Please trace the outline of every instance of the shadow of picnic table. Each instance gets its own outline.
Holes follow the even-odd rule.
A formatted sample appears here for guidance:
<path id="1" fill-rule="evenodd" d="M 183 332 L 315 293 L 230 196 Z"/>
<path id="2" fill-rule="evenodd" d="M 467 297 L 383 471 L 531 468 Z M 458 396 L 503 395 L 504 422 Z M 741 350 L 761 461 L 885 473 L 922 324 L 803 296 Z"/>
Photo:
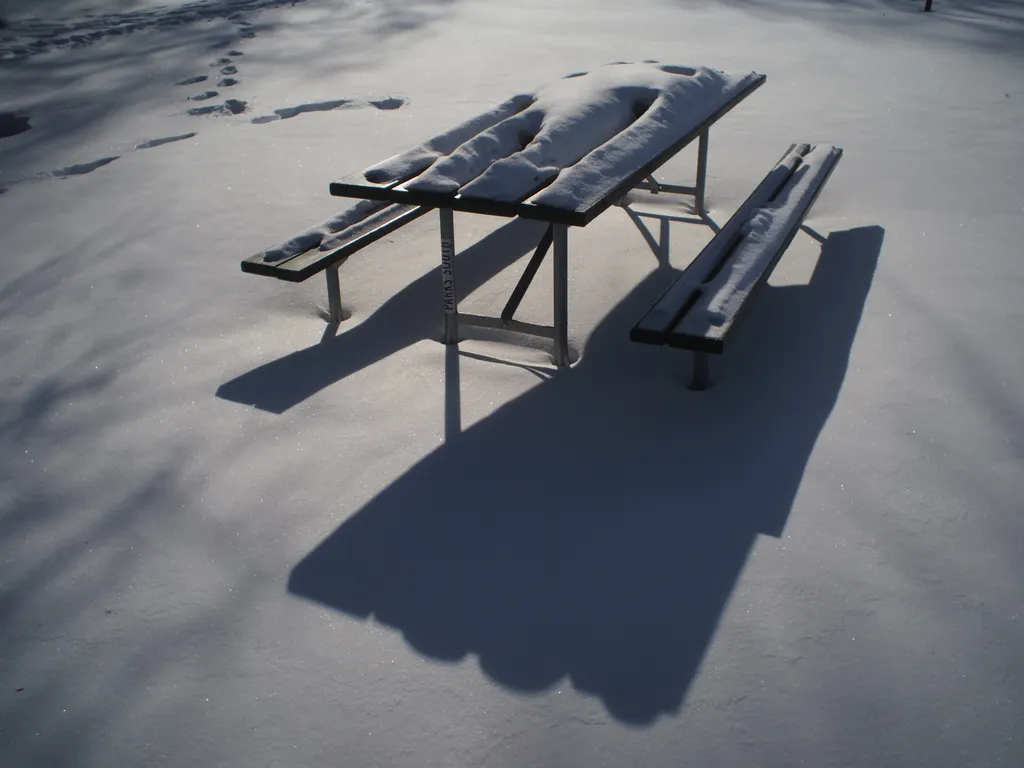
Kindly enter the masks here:
<path id="1" fill-rule="evenodd" d="M 439 266 L 419 277 L 389 299 L 361 323 L 319 343 L 267 363 L 224 383 L 218 388 L 217 397 L 276 413 L 282 413 L 327 387 L 405 348 L 425 339 L 441 339 L 443 319 L 440 296 L 441 277 Z M 456 255 L 459 292 L 465 296 L 536 247 L 546 227 L 542 222 L 513 219 Z"/>
<path id="2" fill-rule="evenodd" d="M 680 708 L 758 534 L 781 535 L 815 440 L 835 404 L 883 239 L 883 229 L 870 227 L 831 234 L 808 286 L 767 287 L 722 363 L 718 382 L 705 393 L 686 390 L 687 354 L 629 343 L 628 329 L 676 274 L 666 266 L 653 271 L 596 328 L 577 367 L 556 376 L 444 443 L 351 517 L 293 568 L 287 589 L 295 595 L 397 629 L 414 649 L 429 658 L 453 662 L 475 654 L 485 675 L 513 691 L 542 691 L 568 679 L 576 689 L 599 698 L 614 719 L 642 726 Z"/>

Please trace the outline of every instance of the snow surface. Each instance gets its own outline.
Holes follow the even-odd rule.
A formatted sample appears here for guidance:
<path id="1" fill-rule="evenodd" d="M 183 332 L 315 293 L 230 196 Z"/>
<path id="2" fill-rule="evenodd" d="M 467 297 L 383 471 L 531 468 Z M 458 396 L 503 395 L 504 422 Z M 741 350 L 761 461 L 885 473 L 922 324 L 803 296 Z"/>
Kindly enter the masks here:
<path id="1" fill-rule="evenodd" d="M 1019 766 L 1024 715 L 1024 516 L 1024 302 L 1024 143 L 1024 9 L 1009 1 L 937 2 L 929 15 L 909 0 L 624 2 L 455 0 L 309 1 L 232 15 L 109 35 L 0 63 L 0 112 L 29 118 L 30 130 L 0 140 L 0 698 L 0 766 L 52 766 L 680 766 Z M 348 320 L 329 330 L 323 279 L 294 284 L 240 273 L 239 261 L 339 212 L 328 185 L 566 72 L 591 71 L 610 59 L 700 62 L 727 72 L 766 72 L 768 82 L 715 126 L 710 139 L 708 208 L 722 224 L 793 141 L 843 146 L 844 157 L 807 221 L 828 243 L 797 235 L 702 394 L 688 392 L 689 354 L 628 342 L 628 330 L 711 238 L 670 195 L 649 195 L 569 233 L 570 343 L 580 362 L 555 375 L 547 347 L 479 331 L 454 350 L 443 346 L 437 219 L 426 215 L 347 260 L 340 273 Z M 464 311 L 498 314 L 544 231 L 540 224 L 456 214 L 456 283 Z M 220 95 L 248 103 L 242 115 L 189 116 L 187 97 L 208 87 L 174 83 L 217 72 L 232 49 L 238 83 Z M 344 99 L 359 103 L 402 96 L 401 108 L 316 111 L 258 125 L 252 116 Z M 544 263 L 516 317 L 551 322 L 550 262 Z M 93 18 L 74 0 L 74 24 L 158 3 L 94 0 Z M 690 183 L 696 152 L 688 149 L 657 175 L 666 182 Z M 52 171 L 119 159 L 60 179 Z M 42 11 L 22 0 L 11 25 Z"/>

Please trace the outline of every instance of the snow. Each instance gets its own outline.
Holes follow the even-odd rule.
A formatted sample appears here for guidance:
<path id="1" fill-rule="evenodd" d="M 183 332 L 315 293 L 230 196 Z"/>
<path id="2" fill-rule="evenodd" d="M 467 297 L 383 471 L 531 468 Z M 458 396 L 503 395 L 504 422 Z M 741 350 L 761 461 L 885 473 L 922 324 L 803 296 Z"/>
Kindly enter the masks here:
<path id="1" fill-rule="evenodd" d="M 640 117 L 603 143 L 598 144 L 542 191 L 530 198 L 529 202 L 558 208 L 575 209 L 584 201 L 596 201 L 616 186 L 630 171 L 643 166 L 671 147 L 681 137 L 693 131 L 707 118 L 750 84 L 758 75 L 732 76 L 704 67 L 691 74 L 689 70 L 669 66 L 662 69 L 664 74 L 646 84 L 648 89 L 657 93 L 649 107 Z"/>
<path id="2" fill-rule="evenodd" d="M 362 200 L 327 220 L 305 230 L 279 245 L 265 251 L 265 261 L 272 262 L 285 260 L 314 248 L 329 250 L 339 246 L 338 240 L 349 238 L 353 233 L 352 227 L 358 226 L 362 229 L 372 229 L 379 222 L 380 216 L 374 216 L 390 205 L 386 202 Z M 342 237 L 336 237 L 340 232 Z"/>
<path id="3" fill-rule="evenodd" d="M 706 284 L 700 297 L 676 328 L 677 332 L 701 336 L 709 335 L 713 337 L 724 335 L 740 307 L 762 276 L 770 261 L 792 228 L 795 217 L 806 208 L 815 191 L 837 158 L 839 151 L 832 146 L 817 146 L 804 153 L 790 180 L 767 206 L 753 208 L 747 220 L 742 223 L 740 237 L 725 268 Z"/>
<path id="4" fill-rule="evenodd" d="M 61 14 L 87 35 L 120 10 L 157 14 L 141 29 L 66 48 L 47 36 L 41 52 L 0 62 L 0 113 L 28 118 L 29 130 L 0 139 L 0 758 L 3 768 L 145 765 L 420 766 L 1019 765 L 1024 709 L 1022 630 L 1024 327 L 1023 9 L 1007 1 L 936 2 L 930 14 L 903 0 L 698 0 L 682 3 L 587 0 L 500 2 L 309 0 L 170 25 L 154 0 L 65 2 Z M 490 332 L 474 333 L 455 350 L 443 347 L 437 218 L 427 214 L 349 258 L 339 272 L 347 320 L 330 329 L 322 278 L 296 284 L 240 273 L 239 261 L 345 209 L 328 184 L 473 118 L 503 98 L 613 59 L 700 63 L 724 72 L 765 72 L 768 81 L 714 126 L 709 145 L 708 215 L 723 224 L 792 142 L 841 146 L 845 154 L 806 223 L 828 243 L 797 235 L 700 394 L 688 391 L 689 354 L 628 341 L 629 329 L 713 236 L 668 195 L 644 195 L 569 233 L 571 371 L 553 373 L 548 345 Z M 456 282 L 465 312 L 498 314 L 544 231 L 541 223 L 456 214 Z M 545 261 L 516 318 L 551 323 L 551 260 Z M 187 97 L 211 89 L 247 105 L 243 113 L 191 117 Z M 692 183 L 695 148 L 660 170 L 663 182 Z M 344 100 L 355 106 L 255 124 L 252 117 Z M 205 74 L 218 81 L 221 57 L 232 57 L 237 85 L 175 84 Z M 21 0 L 11 26 L 41 11 Z M 396 110 L 371 103 L 401 97 Z"/>
<path id="5" fill-rule="evenodd" d="M 533 97 L 526 95 L 518 95 L 444 133 L 399 154 L 367 170 L 364 175 L 372 183 L 386 183 L 406 180 L 421 173 L 443 157 L 449 156 L 468 141 L 527 109 L 533 101 Z M 470 162 L 480 159 L 469 157 Z"/>
<path id="6" fill-rule="evenodd" d="M 650 61 L 637 64 L 620 62 L 567 76 L 527 94 L 520 94 L 478 118 L 366 171 L 369 182 L 403 181 L 403 189 L 511 202 L 528 198 L 540 188 L 547 187 L 529 201 L 572 210 L 583 200 L 593 199 L 610 184 L 617 185 L 624 176 L 658 156 L 750 84 L 757 75 L 731 76 L 705 67 L 693 68 Z"/>

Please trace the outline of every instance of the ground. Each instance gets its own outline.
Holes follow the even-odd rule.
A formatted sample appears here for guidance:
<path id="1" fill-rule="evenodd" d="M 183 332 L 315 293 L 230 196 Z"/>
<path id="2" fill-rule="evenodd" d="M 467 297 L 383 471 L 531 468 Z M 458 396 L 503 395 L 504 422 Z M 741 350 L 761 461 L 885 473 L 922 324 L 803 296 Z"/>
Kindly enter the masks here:
<path id="1" fill-rule="evenodd" d="M 0 11 L 0 433 L 0 766 L 217 765 L 580 765 L 1020 765 L 1024 694 L 1023 354 L 1024 224 L 1024 12 L 1011 1 L 937 2 L 929 15 L 911 0 L 568 2 L 264 0 L 50 2 L 45 13 L 25 0 Z M 427 215 L 350 259 L 340 270 L 347 320 L 328 326 L 323 280 L 291 285 L 239 272 L 239 261 L 340 210 L 327 184 L 411 146 L 513 94 L 611 60 L 650 60 L 766 73 L 768 81 L 710 134 L 710 215 L 723 223 L 792 141 L 832 142 L 845 154 L 807 223 L 826 243 L 798 235 L 703 394 L 686 390 L 687 353 L 629 343 L 628 329 L 711 236 L 704 227 L 611 211 L 570 234 L 570 371 L 554 372 L 547 349 L 488 335 L 442 346 L 437 215 Z M 459 288 L 466 311 L 497 312 L 541 235 L 535 225 L 457 214 Z M 520 309 L 522 320 L 549 322 L 551 297 L 546 266 Z M 666 180 L 688 183 L 694 160 L 688 151 L 660 172 Z"/>

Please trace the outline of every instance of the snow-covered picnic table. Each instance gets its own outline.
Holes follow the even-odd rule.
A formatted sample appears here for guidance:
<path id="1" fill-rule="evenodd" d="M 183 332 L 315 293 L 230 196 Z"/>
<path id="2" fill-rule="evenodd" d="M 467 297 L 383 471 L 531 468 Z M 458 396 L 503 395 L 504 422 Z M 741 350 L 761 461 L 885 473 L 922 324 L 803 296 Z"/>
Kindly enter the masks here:
<path id="1" fill-rule="evenodd" d="M 395 205 L 439 210 L 446 343 L 458 342 L 458 323 L 503 328 L 553 339 L 556 365 L 568 365 L 567 324 L 567 227 L 584 226 L 636 187 L 693 195 L 698 213 L 703 213 L 709 128 L 766 81 L 762 74 L 731 75 L 705 67 L 692 68 L 649 61 L 637 64 L 619 63 L 566 77 L 529 93 L 517 95 L 456 127 L 359 173 L 330 184 L 331 195 L 378 202 L 357 204 L 367 216 L 384 215 Z M 550 225 L 500 318 L 457 313 L 453 211 L 542 220 Z M 515 322 L 512 316 L 552 242 L 554 246 L 554 327 Z M 651 175 L 693 140 L 699 140 L 696 181 L 693 186 L 659 185 Z"/>

